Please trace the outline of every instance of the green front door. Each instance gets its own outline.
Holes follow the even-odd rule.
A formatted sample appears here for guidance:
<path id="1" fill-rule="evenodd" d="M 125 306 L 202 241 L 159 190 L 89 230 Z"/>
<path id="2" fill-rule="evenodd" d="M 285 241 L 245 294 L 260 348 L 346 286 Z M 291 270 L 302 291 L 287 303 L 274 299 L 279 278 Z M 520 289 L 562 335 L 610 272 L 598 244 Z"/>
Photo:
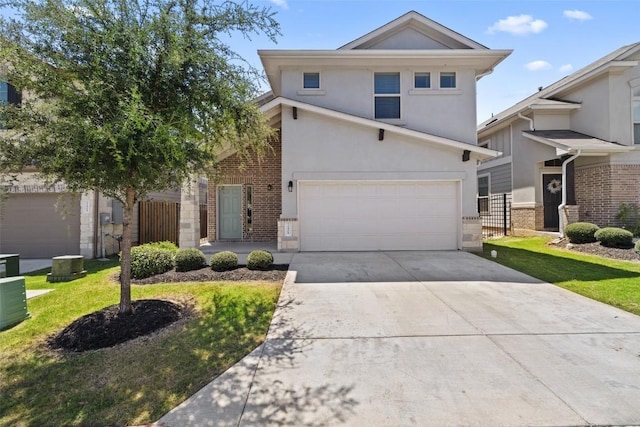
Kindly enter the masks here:
<path id="1" fill-rule="evenodd" d="M 219 239 L 224 240 L 240 240 L 242 236 L 241 196 L 242 192 L 240 186 L 218 186 L 219 204 L 218 216 L 219 220 Z"/>

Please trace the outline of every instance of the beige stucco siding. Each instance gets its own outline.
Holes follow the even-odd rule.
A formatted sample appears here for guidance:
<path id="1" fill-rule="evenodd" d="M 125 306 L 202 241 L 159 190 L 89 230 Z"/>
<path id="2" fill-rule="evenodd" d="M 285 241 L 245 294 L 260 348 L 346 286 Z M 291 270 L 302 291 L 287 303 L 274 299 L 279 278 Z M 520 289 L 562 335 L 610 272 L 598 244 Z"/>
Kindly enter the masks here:
<path id="1" fill-rule="evenodd" d="M 460 150 L 452 149 L 423 141 L 397 135 L 387 131 L 382 142 L 378 140 L 378 129 L 346 122 L 298 109 L 298 119 L 294 121 L 290 107 L 283 107 L 282 118 L 282 171 L 283 181 L 318 180 L 461 180 L 462 216 L 477 216 L 477 208 L 475 198 L 477 186 L 475 161 L 462 162 Z M 283 184 L 282 217 L 294 219 L 297 215 L 297 189 L 290 193 Z"/>
<path id="2" fill-rule="evenodd" d="M 375 69 L 381 72 L 399 72 L 401 76 L 401 118 L 400 123 L 408 128 L 476 145 L 477 136 L 474 124 L 476 123 L 475 84 L 475 71 L 466 69 L 424 68 L 412 70 L 396 68 Z M 366 118 L 374 118 L 374 99 L 373 88 L 374 72 L 370 69 L 288 69 L 282 72 L 282 96 L 288 98 Z M 302 77 L 304 71 L 320 72 L 321 91 L 302 91 Z M 430 71 L 433 89 L 417 92 L 413 90 L 414 72 L 425 72 Z M 439 71 L 455 71 L 457 88 L 438 90 L 438 75 Z"/>

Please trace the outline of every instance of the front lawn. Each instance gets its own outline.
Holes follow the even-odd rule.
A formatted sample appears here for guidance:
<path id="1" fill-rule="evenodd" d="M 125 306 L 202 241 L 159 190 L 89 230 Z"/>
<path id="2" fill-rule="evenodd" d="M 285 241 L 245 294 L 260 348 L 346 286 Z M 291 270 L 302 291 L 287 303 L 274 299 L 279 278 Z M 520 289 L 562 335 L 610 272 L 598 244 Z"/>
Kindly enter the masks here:
<path id="1" fill-rule="evenodd" d="M 116 262 L 86 261 L 85 266 L 89 273 L 86 278 L 67 283 L 47 284 L 43 272 L 26 275 L 27 289 L 55 288 L 54 292 L 27 301 L 31 318 L 10 329 L 0 332 L 0 426 L 43 426 L 76 425 L 106 426 L 151 423 L 194 393 L 252 350 L 264 340 L 281 287 L 280 282 L 212 283 L 190 283 L 132 286 L 133 299 L 165 298 L 192 306 L 192 315 L 149 337 L 143 337 L 114 347 L 77 354 L 65 354 L 48 350 L 47 338 L 81 316 L 117 303 L 119 299 L 119 285 L 110 279 L 118 270 Z"/>
<path id="2" fill-rule="evenodd" d="M 540 237 L 532 238 L 519 238 L 511 237 L 484 242 L 481 256 L 542 280 L 559 286 L 588 297 L 620 308 L 633 313 L 640 315 L 640 262 L 619 261 L 580 253 L 548 245 L 549 239 Z M 492 258 L 490 253 L 493 249 L 497 251 L 497 258 Z"/>

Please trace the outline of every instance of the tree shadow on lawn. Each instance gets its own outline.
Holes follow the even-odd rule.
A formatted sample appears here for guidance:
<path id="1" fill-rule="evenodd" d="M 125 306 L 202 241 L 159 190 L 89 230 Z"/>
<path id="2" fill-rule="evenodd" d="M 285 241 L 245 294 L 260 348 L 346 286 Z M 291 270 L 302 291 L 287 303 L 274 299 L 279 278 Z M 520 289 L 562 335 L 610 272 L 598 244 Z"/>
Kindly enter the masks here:
<path id="1" fill-rule="evenodd" d="M 506 247 L 485 242 L 483 252 L 478 255 L 544 281 L 555 284 L 572 280 L 585 281 L 585 282 L 618 279 L 640 278 L 640 263 L 636 272 L 609 266 L 599 263 L 574 259 L 557 254 L 552 255 L 523 249 Z M 494 259 L 490 255 L 491 250 L 497 250 L 498 256 Z"/>
<path id="2" fill-rule="evenodd" d="M 193 317 L 181 320 L 154 334 L 105 349 L 80 353 L 58 353 L 48 350 L 43 342 L 34 347 L 27 356 L 15 354 L 14 360 L 0 362 L 0 425 L 132 425 L 152 422 L 184 400 L 228 368 L 263 341 L 275 303 L 272 293 L 233 293 L 222 287 L 210 295 L 214 304 L 203 306 Z"/>

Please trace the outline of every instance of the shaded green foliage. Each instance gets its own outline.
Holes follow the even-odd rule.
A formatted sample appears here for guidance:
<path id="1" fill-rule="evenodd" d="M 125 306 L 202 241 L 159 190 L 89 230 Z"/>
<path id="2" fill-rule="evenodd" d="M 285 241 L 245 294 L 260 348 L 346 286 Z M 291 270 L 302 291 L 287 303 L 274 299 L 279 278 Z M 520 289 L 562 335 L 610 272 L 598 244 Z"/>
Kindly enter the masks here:
<path id="1" fill-rule="evenodd" d="M 622 203 L 619 208 L 616 218 L 622 222 L 624 228 L 632 232 L 634 236 L 640 236 L 640 208 L 637 204 L 633 203 Z"/>
<path id="2" fill-rule="evenodd" d="M 233 252 L 229 251 L 222 251 L 215 254 L 210 258 L 210 262 L 211 268 L 215 271 L 226 271 L 231 270 L 237 268 L 238 264 L 238 259 L 237 255 Z"/>
<path id="3" fill-rule="evenodd" d="M 599 241 L 603 246 L 612 247 L 624 247 L 628 248 L 632 247 L 633 233 L 627 230 L 621 228 L 613 227 L 606 227 L 596 231 L 594 235 L 597 241 Z"/>
<path id="4" fill-rule="evenodd" d="M 174 252 L 170 250 L 154 244 L 145 244 L 131 249 L 131 274 L 134 279 L 142 279 L 171 270 L 174 266 Z"/>
<path id="5" fill-rule="evenodd" d="M 205 267 L 207 264 L 206 258 L 203 252 L 196 248 L 186 248 L 178 250 L 175 255 L 175 259 L 176 271 L 182 272 L 196 270 Z"/>
<path id="6" fill-rule="evenodd" d="M 257 270 L 266 269 L 272 265 L 274 260 L 272 255 L 269 251 L 263 250 L 255 250 L 248 254 L 246 264 L 247 268 L 253 270 Z"/>
<path id="7" fill-rule="evenodd" d="M 565 232 L 571 243 L 575 243 L 578 244 L 594 242 L 596 241 L 594 234 L 599 230 L 598 226 L 594 224 L 586 222 L 577 222 L 568 225 L 565 230 Z"/>

